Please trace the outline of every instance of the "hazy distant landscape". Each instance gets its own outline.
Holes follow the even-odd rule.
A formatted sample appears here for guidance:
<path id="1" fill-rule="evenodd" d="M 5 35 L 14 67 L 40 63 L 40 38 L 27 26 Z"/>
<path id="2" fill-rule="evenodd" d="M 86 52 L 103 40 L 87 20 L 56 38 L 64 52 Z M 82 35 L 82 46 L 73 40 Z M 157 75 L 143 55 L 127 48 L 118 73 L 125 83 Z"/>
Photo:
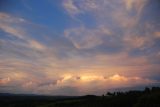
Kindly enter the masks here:
<path id="1" fill-rule="evenodd" d="M 113 92 L 111 93 L 109 92 L 101 96 L 88 95 L 84 96 L 60 96 L 47 96 L 29 95 L 21 95 L 2 93 L 0 95 L 0 106 L 3 107 L 160 107 L 160 87 L 154 87 L 150 88 L 146 88 L 142 91 L 137 91 L 135 90 L 123 92 Z"/>

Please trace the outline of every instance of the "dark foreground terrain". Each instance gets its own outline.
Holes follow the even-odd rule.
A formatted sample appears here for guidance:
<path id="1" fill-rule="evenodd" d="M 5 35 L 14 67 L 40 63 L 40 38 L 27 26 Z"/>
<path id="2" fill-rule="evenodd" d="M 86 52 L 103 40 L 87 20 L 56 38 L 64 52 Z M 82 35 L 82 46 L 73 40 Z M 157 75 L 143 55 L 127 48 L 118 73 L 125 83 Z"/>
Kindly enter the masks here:
<path id="1" fill-rule="evenodd" d="M 45 96 L 27 95 L 20 95 L 1 93 L 0 96 L 0 107 L 160 107 L 160 88 L 158 87 L 152 87 L 151 89 L 146 87 L 144 91 L 136 91 L 120 92 L 116 92 L 112 93 L 108 92 L 106 95 L 100 96 L 96 96 L 90 95 L 78 97 L 52 96 Z"/>

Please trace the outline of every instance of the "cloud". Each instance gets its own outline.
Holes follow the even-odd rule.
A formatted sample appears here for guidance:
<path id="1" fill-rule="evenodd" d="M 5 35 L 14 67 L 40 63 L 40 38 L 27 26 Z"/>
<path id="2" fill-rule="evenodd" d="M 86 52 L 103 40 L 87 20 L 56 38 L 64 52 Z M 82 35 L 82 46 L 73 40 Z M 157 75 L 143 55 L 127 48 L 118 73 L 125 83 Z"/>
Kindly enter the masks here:
<path id="1" fill-rule="evenodd" d="M 25 35 L 25 32 L 20 28 L 15 25 L 16 23 L 20 23 L 24 21 L 24 19 L 20 18 L 13 17 L 8 14 L 4 13 L 1 12 L 0 15 L 0 29 L 4 31 L 5 32 L 11 34 L 8 36 L 13 36 L 19 38 L 19 39 L 23 39 L 23 35 Z"/>
<path id="2" fill-rule="evenodd" d="M 148 0 L 124 0 L 124 2 L 126 6 L 127 10 L 130 10 L 134 8 L 135 9 L 139 12 L 141 12 L 141 11 L 145 5 L 147 1 Z"/>
<path id="3" fill-rule="evenodd" d="M 18 85 L 17 90 L 12 89 L 17 92 L 18 91 L 31 91 L 29 92 L 33 91 L 29 89 L 28 90 L 23 88 L 29 87 L 33 89 L 37 86 L 36 84 L 45 77 L 45 73 L 42 71 L 46 68 L 43 65 L 45 61 L 40 61 L 45 59 L 43 59 L 43 57 L 48 55 L 48 52 L 45 51 L 50 49 L 44 44 L 34 38 L 33 39 L 33 35 L 32 31 L 35 30 L 40 29 L 40 27 L 31 23 L 32 22 L 27 21 L 24 19 L 17 17 L 14 16 L 10 14 L 4 13 L 0 13 L 0 25 L 1 33 L 3 30 L 3 36 L 0 40 L 0 45 L 1 43 L 0 50 L 1 48 L 0 57 L 1 61 L 0 62 L 0 68 L 1 74 L 0 78 L 8 78 L 12 80 L 9 85 L 8 83 L 7 85 L 15 87 Z M 9 82 L 8 79 L 2 79 L 2 81 L 1 81 L 3 84 Z M 39 33 L 40 34 L 36 33 L 40 37 L 42 33 L 43 32 L 39 32 Z M 54 53 L 49 53 L 52 54 Z"/>
<path id="4" fill-rule="evenodd" d="M 21 35 L 24 35 L 24 32 L 20 30 L 16 30 L 19 28 L 14 28 L 6 25 L 4 24 L 0 24 L 1 30 L 2 28 L 5 32 L 9 33 L 14 36 L 21 39 L 24 37 Z"/>
<path id="5" fill-rule="evenodd" d="M 1 73 L 0 78 L 10 78 L 13 80 L 6 86 L 17 87 L 16 89 L 6 89 L 6 91 L 8 90 L 14 92 L 28 92 L 32 93 L 33 92 L 37 92 L 36 88 L 40 88 L 47 87 L 53 85 L 52 80 L 54 83 L 54 80 L 60 77 L 54 77 L 54 72 L 56 73 L 55 74 L 60 71 L 63 73 L 61 69 L 63 69 L 64 62 L 59 59 L 60 58 L 59 53 L 63 53 L 62 47 L 64 49 L 69 46 L 67 46 L 67 42 L 58 47 L 59 40 L 61 43 L 61 40 L 65 42 L 65 39 L 59 39 L 58 36 L 54 45 L 51 44 L 54 41 L 50 41 L 49 43 L 44 44 L 45 40 L 43 37 L 43 42 L 43 43 L 38 40 L 35 37 L 35 33 L 40 38 L 42 38 L 43 34 L 49 34 L 47 35 L 51 37 L 52 33 L 48 32 L 44 33 L 45 31 L 45 27 L 44 27 L 37 25 L 25 20 L 26 21 L 18 20 L 21 18 L 5 13 L 1 13 L 0 16 L 1 32 L 4 32 L 2 38 L 0 38 L 0 60 L 1 58 L 0 65 L 0 69 Z M 1 82 L 3 84 L 8 82 L 7 79 L 2 79 Z M 51 45 L 50 47 L 46 45 L 46 44 L 50 44 Z M 52 75 L 49 76 L 50 72 Z M 63 65 L 60 64 L 62 63 Z M 0 89 L 2 88 L 1 86 Z"/>
<path id="6" fill-rule="evenodd" d="M 17 37 L 16 38 L 21 40 L 22 41 L 24 42 L 21 42 L 21 45 L 23 46 L 34 50 L 35 49 L 40 50 L 45 49 L 45 45 L 44 45 L 30 37 L 33 35 L 26 30 L 30 29 L 30 30 L 32 29 L 28 28 L 28 24 L 30 26 L 34 26 L 28 23 L 30 22 L 28 22 L 24 19 L 17 17 L 15 17 L 11 15 L 4 13 L 0 13 L 0 20 L 1 18 L 0 25 L 0 29 L 9 34 L 9 36 L 13 37 Z"/>
<path id="7" fill-rule="evenodd" d="M 28 41 L 29 43 L 31 48 L 41 50 L 45 50 L 47 48 L 39 42 L 38 42 L 34 40 L 30 40 Z"/>
<path id="8" fill-rule="evenodd" d="M 75 13 L 82 17 L 83 17 L 83 13 L 88 14 L 96 21 L 91 23 L 96 23 L 97 26 L 92 28 L 92 29 L 85 26 L 73 27 L 75 28 L 68 29 L 64 31 L 64 35 L 71 41 L 76 48 L 82 49 L 86 49 L 93 48 L 102 44 L 112 45 L 112 48 L 116 48 L 114 46 L 118 47 L 123 45 L 124 50 L 126 48 L 126 43 L 128 43 L 130 48 L 144 48 L 148 43 L 152 45 L 151 38 L 147 38 L 146 34 L 140 34 L 140 31 L 135 31 L 139 26 L 140 19 L 142 18 L 143 11 L 145 7 L 148 2 L 148 0 L 121 0 L 119 1 L 115 0 L 111 1 L 107 0 L 98 0 L 100 1 L 92 0 L 93 1 L 87 0 L 76 1 L 72 0 L 65 0 L 62 5 L 69 4 L 68 2 L 72 2 L 72 5 L 77 8 L 76 9 L 80 11 L 80 12 Z M 71 14 L 73 12 L 69 12 L 69 8 L 65 6 L 63 7 Z M 77 17 L 77 19 L 82 20 L 81 18 Z M 135 41 L 137 43 L 135 43 L 131 41 Z M 143 35 L 141 36 L 136 36 L 138 35 Z M 76 14 L 72 14 L 72 16 L 74 15 Z M 106 37 L 109 36 L 110 34 L 110 37 Z"/>
<path id="9" fill-rule="evenodd" d="M 31 81 L 28 82 L 22 85 L 22 87 L 27 88 L 33 85 L 34 83 Z"/>
<path id="10" fill-rule="evenodd" d="M 64 34 L 66 38 L 68 38 L 73 44 L 77 49 L 84 49 L 93 48 L 97 46 L 102 44 L 103 42 L 104 35 L 105 36 L 110 36 L 112 34 L 111 31 L 106 28 L 103 27 L 99 27 L 95 29 L 86 29 L 85 27 L 81 27 L 79 28 L 75 28 L 66 30 Z"/>
<path id="11" fill-rule="evenodd" d="M 159 83 L 157 75 L 159 75 L 159 39 L 159 30 L 157 26 L 158 21 L 152 19 L 154 15 L 147 11 L 150 6 L 146 6 L 149 0 L 71 0 L 63 0 L 62 5 L 70 17 L 72 18 L 66 19 L 74 22 L 67 25 L 63 31 L 59 33 L 52 32 L 54 29 L 47 28 L 42 25 L 39 25 L 17 16 L 7 13 L 0 13 L 0 33 L 2 34 L 0 38 L 0 79 L 1 83 L 7 87 L 0 88 L 9 92 L 36 93 L 59 95 L 72 95 L 97 94 L 97 95 L 104 94 L 109 89 L 121 87 L 131 87 L 141 85 L 148 85 L 156 83 Z"/>
<path id="12" fill-rule="evenodd" d="M 63 3 L 64 6 L 70 14 L 76 14 L 80 13 L 80 11 L 75 5 L 73 0 L 65 0 Z"/>
<path id="13" fill-rule="evenodd" d="M 157 31 L 156 33 L 155 31 L 153 35 L 156 37 L 154 38 L 160 38 L 160 32 Z"/>
<path id="14" fill-rule="evenodd" d="M 104 82 L 104 84 L 106 83 L 111 83 L 112 85 L 114 84 L 121 85 L 119 84 L 120 82 L 122 86 L 123 82 L 125 86 L 126 84 L 124 83 L 127 83 L 127 85 L 138 85 L 133 83 L 130 83 L 134 81 L 139 84 L 142 84 L 143 84 L 145 80 L 146 84 L 154 83 L 159 82 L 155 80 L 151 80 L 139 77 L 128 77 L 117 74 L 115 74 L 110 76 L 106 77 L 108 76 L 102 76 L 90 75 L 86 76 L 88 75 L 82 75 L 81 74 L 80 79 L 76 80 L 79 81 L 88 83 L 93 81 L 97 83 L 98 81 L 100 85 L 101 82 Z M 104 86 L 106 85 L 102 85 Z M 138 82 L 139 80 L 139 83 Z"/>
<path id="15" fill-rule="evenodd" d="M 98 17 L 94 17 L 97 18 L 107 17 L 111 14 L 109 13 L 114 14 L 116 14 L 121 11 L 122 12 L 118 14 L 123 14 L 128 13 L 128 11 L 130 12 L 134 10 L 136 10 L 136 15 L 137 13 L 139 17 L 139 13 L 140 15 L 143 9 L 147 3 L 148 0 L 118 0 L 120 1 L 115 0 L 109 1 L 111 0 L 98 0 L 100 1 L 94 0 L 83 0 L 79 1 L 71 0 L 64 0 L 63 5 L 64 7 L 67 11 L 68 12 L 73 15 L 80 14 L 82 14 L 90 12 L 93 14 L 94 14 Z M 99 13 L 101 12 L 105 14 L 103 14 Z M 125 16 L 129 14 L 127 14 L 123 17 L 127 17 Z"/>
<path id="16" fill-rule="evenodd" d="M 0 85 L 5 85 L 11 81 L 9 77 L 5 78 L 0 79 Z"/>
<path id="17" fill-rule="evenodd" d="M 107 90 L 111 88 L 110 86 L 112 86 L 112 88 L 124 87 L 128 87 L 142 85 L 149 85 L 157 83 L 159 83 L 159 81 L 149 79 L 145 78 L 137 77 L 128 77 L 117 74 L 112 75 L 110 76 L 86 75 L 77 75 L 79 76 L 74 75 L 70 75 L 70 77 L 68 73 L 68 75 L 65 75 L 63 80 L 57 83 L 58 84 L 53 87 L 50 87 L 50 89 L 54 90 L 56 89 L 60 91 L 56 92 L 63 95 L 84 95 L 88 93 L 91 94 L 96 94 L 98 92 L 98 96 L 100 94 L 102 94 L 107 91 Z M 74 88 L 68 88 L 64 91 L 62 87 L 66 87 L 67 86 L 72 87 L 76 87 Z M 100 91 L 102 91 L 102 93 L 99 92 Z M 98 87 L 99 87 L 101 88 L 97 88 Z M 95 89 L 96 87 L 96 90 L 93 89 Z M 75 92 L 77 93 L 72 93 Z M 78 76 L 78 80 L 77 78 Z M 94 82 L 94 86 L 93 84 Z M 72 90 L 74 89 L 74 91 Z M 56 87 L 58 88 L 55 88 Z"/>
<path id="18" fill-rule="evenodd" d="M 151 38 L 150 37 L 142 36 L 132 36 L 124 38 L 124 43 L 125 41 L 126 45 L 128 45 L 129 48 L 143 49 L 150 47 L 152 44 L 153 46 L 153 42 Z"/>
<path id="19" fill-rule="evenodd" d="M 125 76 L 121 76 L 117 74 L 115 75 L 114 75 L 108 78 L 111 80 L 114 81 L 128 81 L 128 78 L 124 77 Z"/>

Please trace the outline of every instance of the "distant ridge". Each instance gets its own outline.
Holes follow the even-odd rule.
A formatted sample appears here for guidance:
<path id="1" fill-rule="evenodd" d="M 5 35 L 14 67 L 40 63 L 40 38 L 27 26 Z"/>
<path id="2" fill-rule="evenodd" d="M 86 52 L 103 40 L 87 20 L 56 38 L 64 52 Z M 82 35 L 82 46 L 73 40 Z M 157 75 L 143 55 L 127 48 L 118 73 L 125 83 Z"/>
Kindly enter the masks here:
<path id="1" fill-rule="evenodd" d="M 42 95 L 30 94 L 20 94 L 8 93 L 0 93 L 0 96 L 44 96 L 46 95 Z"/>

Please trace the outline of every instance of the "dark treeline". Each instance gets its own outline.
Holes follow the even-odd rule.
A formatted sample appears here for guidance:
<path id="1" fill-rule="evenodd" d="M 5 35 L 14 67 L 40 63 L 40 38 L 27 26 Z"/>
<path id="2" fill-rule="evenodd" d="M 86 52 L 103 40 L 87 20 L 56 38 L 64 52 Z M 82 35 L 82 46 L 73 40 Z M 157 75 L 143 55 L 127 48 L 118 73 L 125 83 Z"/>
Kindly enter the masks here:
<path id="1" fill-rule="evenodd" d="M 78 97 L 65 97 L 47 96 L 34 96 L 16 95 L 6 95 L 2 94 L 0 97 L 0 107 L 160 107 L 160 87 L 154 87 L 150 88 L 146 88 L 142 91 L 136 91 L 118 92 L 109 92 L 104 95 L 100 96 L 89 95 Z"/>

